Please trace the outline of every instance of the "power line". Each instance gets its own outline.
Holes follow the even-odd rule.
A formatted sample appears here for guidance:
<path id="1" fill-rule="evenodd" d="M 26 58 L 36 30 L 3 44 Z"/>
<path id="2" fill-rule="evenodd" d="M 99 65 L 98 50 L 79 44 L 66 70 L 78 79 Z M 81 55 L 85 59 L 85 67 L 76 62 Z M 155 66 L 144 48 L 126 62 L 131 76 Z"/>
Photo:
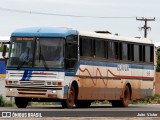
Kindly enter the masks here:
<path id="1" fill-rule="evenodd" d="M 33 14 L 46 15 L 53 16 L 57 16 L 70 17 L 74 17 L 89 18 L 104 18 L 102 19 L 111 18 L 124 19 L 137 18 L 135 16 L 125 17 L 114 17 L 100 16 L 89 16 L 79 15 L 65 14 L 50 13 L 44 12 L 30 11 L 23 10 L 13 9 L 8 8 L 4 8 L 0 7 L 0 11 L 16 12 L 18 13 Z"/>

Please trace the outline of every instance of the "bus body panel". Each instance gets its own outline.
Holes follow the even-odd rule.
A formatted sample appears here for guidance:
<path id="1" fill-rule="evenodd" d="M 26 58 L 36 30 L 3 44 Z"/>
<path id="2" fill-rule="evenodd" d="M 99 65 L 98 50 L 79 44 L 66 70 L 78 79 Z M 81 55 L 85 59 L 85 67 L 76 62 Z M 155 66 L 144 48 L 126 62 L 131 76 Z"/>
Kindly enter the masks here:
<path id="1" fill-rule="evenodd" d="M 125 87 L 126 83 L 130 83 L 132 86 L 132 94 L 131 99 L 139 99 L 152 96 L 154 93 L 153 94 L 154 74 L 154 67 L 150 66 L 141 66 L 125 64 L 110 63 L 110 67 L 104 66 L 105 67 L 100 66 L 80 65 L 77 72 L 79 73 L 79 94 L 78 99 L 82 99 L 93 100 L 91 99 L 101 100 L 108 99 L 106 100 L 120 99 L 120 96 L 122 96 L 124 85 Z M 111 67 L 111 64 L 113 64 L 113 67 Z M 119 67 L 121 66 L 126 66 L 124 67 Z"/>

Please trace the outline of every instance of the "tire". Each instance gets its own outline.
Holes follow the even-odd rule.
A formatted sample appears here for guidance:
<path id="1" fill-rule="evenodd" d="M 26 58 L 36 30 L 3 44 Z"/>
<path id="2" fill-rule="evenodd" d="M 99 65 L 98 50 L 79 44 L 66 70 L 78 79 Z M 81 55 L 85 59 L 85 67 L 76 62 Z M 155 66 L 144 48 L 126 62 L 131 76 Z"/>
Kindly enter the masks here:
<path id="1" fill-rule="evenodd" d="M 73 108 L 73 107 L 75 103 L 75 90 L 72 84 L 70 88 L 68 91 L 67 99 L 62 101 L 61 104 L 62 102 L 62 107 L 65 108 Z"/>
<path id="2" fill-rule="evenodd" d="M 77 100 L 75 103 L 76 107 L 79 108 L 89 108 L 91 104 L 91 101 L 87 100 Z"/>
<path id="3" fill-rule="evenodd" d="M 123 93 L 123 99 L 122 99 L 120 104 L 121 104 L 122 107 L 128 107 L 129 102 L 131 94 L 130 93 L 129 87 L 127 86 L 126 85 Z"/>
<path id="4" fill-rule="evenodd" d="M 27 98 L 15 97 L 15 103 L 18 108 L 26 108 L 28 104 L 28 102 L 29 102 Z"/>
<path id="5" fill-rule="evenodd" d="M 131 94 L 130 93 L 129 87 L 127 86 L 125 86 L 123 93 L 123 98 L 120 100 L 114 100 L 110 101 L 112 105 L 112 107 L 128 107 L 129 102 Z"/>

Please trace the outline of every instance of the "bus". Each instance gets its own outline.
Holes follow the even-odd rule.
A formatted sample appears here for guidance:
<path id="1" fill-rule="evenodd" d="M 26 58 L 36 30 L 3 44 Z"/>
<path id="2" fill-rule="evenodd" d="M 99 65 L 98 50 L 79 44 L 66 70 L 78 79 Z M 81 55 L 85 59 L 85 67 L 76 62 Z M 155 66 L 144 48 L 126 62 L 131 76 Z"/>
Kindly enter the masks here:
<path id="1" fill-rule="evenodd" d="M 9 57 L 7 63 L 6 87 L 7 91 L 6 96 L 15 98 L 15 103 L 18 108 L 26 108 L 29 101 L 38 102 L 61 102 L 63 108 L 69 108 L 75 107 L 80 108 L 89 107 L 93 101 L 102 101 L 106 100 L 110 102 L 113 107 L 127 107 L 130 100 L 136 100 L 148 98 L 154 95 L 155 87 L 155 68 L 154 55 L 155 57 L 154 49 L 155 49 L 153 41 L 149 39 L 143 38 L 126 37 L 110 34 L 80 31 L 71 28 L 55 27 L 32 27 L 30 28 L 24 28 L 15 30 L 11 35 Z M 21 55 L 25 50 L 27 56 L 21 59 Z"/>

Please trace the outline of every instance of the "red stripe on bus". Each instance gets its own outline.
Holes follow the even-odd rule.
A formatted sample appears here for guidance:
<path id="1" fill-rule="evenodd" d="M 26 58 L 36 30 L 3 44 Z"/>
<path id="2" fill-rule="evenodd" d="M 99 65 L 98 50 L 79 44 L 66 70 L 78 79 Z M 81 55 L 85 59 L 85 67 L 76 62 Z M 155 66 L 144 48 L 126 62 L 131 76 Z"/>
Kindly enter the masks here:
<path id="1" fill-rule="evenodd" d="M 154 79 L 154 77 L 150 77 L 138 76 L 132 76 L 118 75 L 115 74 L 110 70 L 108 68 L 107 72 L 107 76 L 108 78 L 108 73 L 109 73 L 113 76 L 115 77 L 113 78 L 124 79 L 138 79 L 149 80 L 153 81 Z M 83 72 L 87 71 L 90 77 L 92 77 L 92 75 L 91 74 L 87 68 L 86 67 L 83 71 L 79 66 L 79 70 L 82 72 Z M 98 77 L 97 73 L 98 74 L 99 71 L 100 77 L 103 77 L 100 70 L 98 69 L 100 68 L 97 68 L 96 73 L 96 77 Z M 104 84 L 106 87 L 108 83 L 108 79 L 107 78 L 107 82 L 104 82 L 106 81 L 102 78 Z M 92 80 L 92 81 L 95 86 L 97 82 L 97 79 L 96 82 L 93 80 L 93 77 Z"/>

